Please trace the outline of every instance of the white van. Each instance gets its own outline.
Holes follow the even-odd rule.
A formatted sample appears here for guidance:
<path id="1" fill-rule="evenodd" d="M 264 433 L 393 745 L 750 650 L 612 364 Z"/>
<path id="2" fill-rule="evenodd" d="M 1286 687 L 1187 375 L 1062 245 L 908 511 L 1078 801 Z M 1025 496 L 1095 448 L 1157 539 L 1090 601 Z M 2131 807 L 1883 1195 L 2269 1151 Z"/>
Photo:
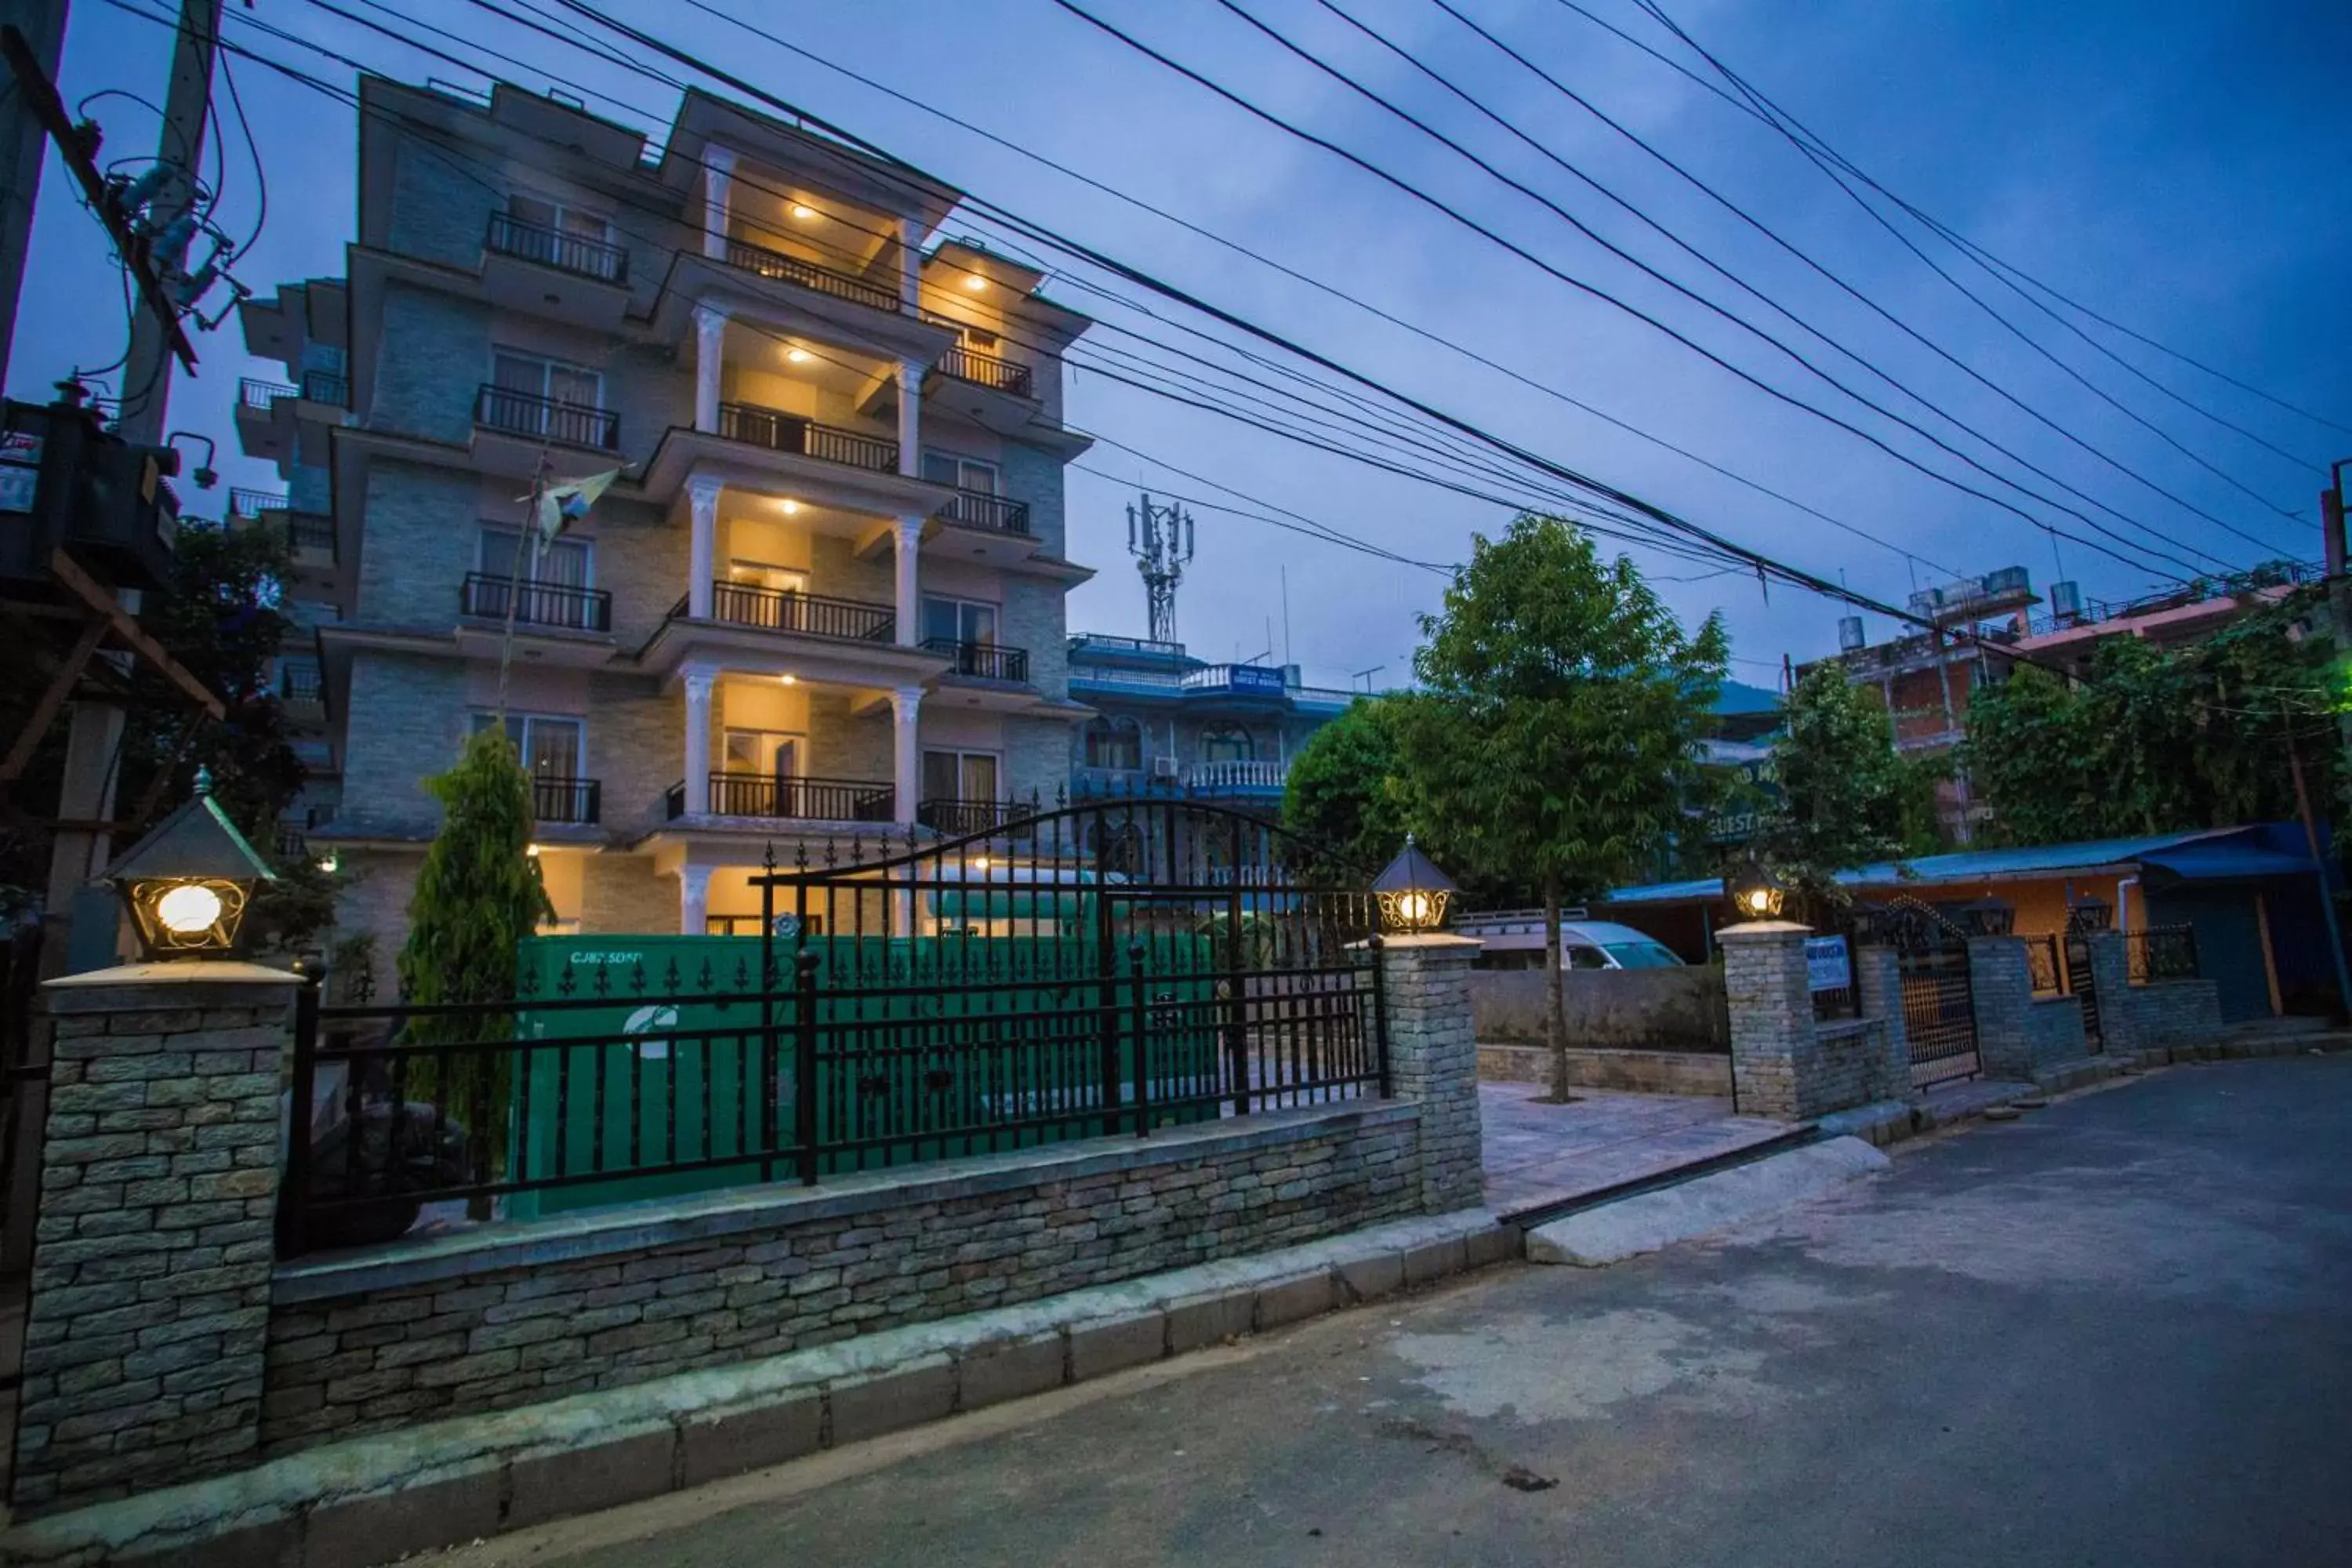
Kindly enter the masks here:
<path id="1" fill-rule="evenodd" d="M 1683 966 L 1684 962 L 1670 949 L 1643 932 L 1622 924 L 1582 919 L 1582 910 L 1564 910 L 1559 929 L 1564 970 L 1619 970 Z M 1456 934 L 1480 941 L 1484 951 L 1473 962 L 1473 968 L 1490 971 L 1538 970 L 1543 967 L 1545 948 L 1543 913 L 1539 910 L 1465 913 L 1454 922 Z"/>

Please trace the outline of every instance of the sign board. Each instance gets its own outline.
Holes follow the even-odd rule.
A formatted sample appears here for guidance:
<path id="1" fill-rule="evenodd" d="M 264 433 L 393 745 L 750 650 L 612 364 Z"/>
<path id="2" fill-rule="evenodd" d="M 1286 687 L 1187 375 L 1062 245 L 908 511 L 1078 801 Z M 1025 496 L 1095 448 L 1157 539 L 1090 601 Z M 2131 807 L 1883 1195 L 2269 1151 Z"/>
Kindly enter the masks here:
<path id="1" fill-rule="evenodd" d="M 35 508 L 37 494 L 40 465 L 46 442 L 39 433 L 11 430 L 0 434 L 0 512 L 31 512 Z"/>
<path id="2" fill-rule="evenodd" d="M 1283 671 L 1279 668 L 1257 666 L 1235 665 L 1229 668 L 1229 684 L 1234 689 L 1259 691 L 1279 694 L 1285 690 Z"/>
<path id="3" fill-rule="evenodd" d="M 1846 989 L 1850 983 L 1851 973 L 1845 936 L 1808 937 L 1805 946 L 1810 993 L 1819 993 Z"/>

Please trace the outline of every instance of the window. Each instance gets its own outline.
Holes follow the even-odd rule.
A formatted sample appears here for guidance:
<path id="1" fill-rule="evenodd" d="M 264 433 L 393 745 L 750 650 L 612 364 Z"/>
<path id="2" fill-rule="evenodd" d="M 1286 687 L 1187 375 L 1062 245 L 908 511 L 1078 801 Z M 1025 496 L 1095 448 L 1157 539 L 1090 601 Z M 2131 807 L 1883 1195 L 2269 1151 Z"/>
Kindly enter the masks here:
<path id="1" fill-rule="evenodd" d="M 1131 719 L 1097 719 L 1087 724 L 1083 746 L 1086 767 L 1110 770 L 1138 771 L 1142 767 L 1141 732 L 1138 722 Z"/>
<path id="2" fill-rule="evenodd" d="M 927 448 L 922 453 L 922 478 L 929 482 L 950 486 L 962 490 L 992 496 L 1001 494 L 1000 471 L 995 464 L 950 452 Z"/>
<path id="3" fill-rule="evenodd" d="M 604 215 L 574 206 L 560 199 L 518 192 L 509 195 L 509 214 L 518 221 L 597 244 L 610 243 L 611 223 Z"/>
<path id="4" fill-rule="evenodd" d="M 528 398 L 538 398 L 582 408 L 602 410 L 602 377 L 594 371 L 525 352 L 501 348 L 494 350 L 492 383 L 499 390 Z"/>
<path id="5" fill-rule="evenodd" d="M 488 523 L 481 528 L 478 550 L 478 570 L 486 575 L 511 579 L 519 574 L 522 580 L 563 588 L 587 589 L 593 586 L 593 542 L 586 539 L 566 535 L 551 543 L 527 542 L 520 529 Z"/>
<path id="6" fill-rule="evenodd" d="M 1237 726 L 1223 726 L 1203 731 L 1201 740 L 1201 755 L 1204 762 L 1238 762 L 1252 760 L 1254 753 L 1254 743 L 1248 731 Z"/>
<path id="7" fill-rule="evenodd" d="M 923 639 L 927 641 L 946 640 L 963 645 L 987 647 L 995 645 L 997 606 L 983 603 L 926 595 L 921 602 Z"/>
<path id="8" fill-rule="evenodd" d="M 757 561 L 736 558 L 729 561 L 726 576 L 730 584 L 781 594 L 796 595 L 807 592 L 807 576 L 805 573 Z"/>
<path id="9" fill-rule="evenodd" d="M 505 729 L 528 771 L 538 777 L 574 779 L 582 777 L 584 756 L 584 722 L 576 717 L 508 713 Z M 474 733 L 489 728 L 498 721 L 495 713 L 477 712 L 471 720 Z"/>
<path id="10" fill-rule="evenodd" d="M 998 759 L 994 754 L 940 750 L 925 750 L 922 759 L 922 797 L 927 800 L 953 800 L 975 803 L 992 803 L 997 801 Z"/>
<path id="11" fill-rule="evenodd" d="M 729 774 L 779 779 L 799 777 L 798 753 L 799 737 L 786 733 L 730 728 L 723 732 L 724 771 Z"/>
<path id="12" fill-rule="evenodd" d="M 1574 970 L 1598 970 L 1609 967 L 1608 961 L 1598 947 L 1577 943 L 1563 943 L 1563 967 Z"/>

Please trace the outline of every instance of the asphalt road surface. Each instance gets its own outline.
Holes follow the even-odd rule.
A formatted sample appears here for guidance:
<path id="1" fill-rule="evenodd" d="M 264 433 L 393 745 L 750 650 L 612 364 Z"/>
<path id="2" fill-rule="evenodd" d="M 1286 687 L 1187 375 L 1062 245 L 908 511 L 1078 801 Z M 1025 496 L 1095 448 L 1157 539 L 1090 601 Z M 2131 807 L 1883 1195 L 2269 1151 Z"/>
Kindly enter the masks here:
<path id="1" fill-rule="evenodd" d="M 1595 1272 L 1516 1266 L 1268 1337 L 712 1488 L 486 1542 L 448 1562 L 593 1568 L 1020 1564 L 1649 1564 L 2270 1566 L 2352 1562 L 2352 1056 L 2180 1068 L 1902 1152 L 1893 1173 L 1751 1231 Z"/>

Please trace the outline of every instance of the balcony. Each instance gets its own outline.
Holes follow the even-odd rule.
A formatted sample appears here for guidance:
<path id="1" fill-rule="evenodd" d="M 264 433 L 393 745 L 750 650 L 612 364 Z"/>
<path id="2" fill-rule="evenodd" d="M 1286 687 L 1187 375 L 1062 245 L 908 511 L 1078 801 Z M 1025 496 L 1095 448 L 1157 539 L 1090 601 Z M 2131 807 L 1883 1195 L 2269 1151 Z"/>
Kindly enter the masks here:
<path id="1" fill-rule="evenodd" d="M 994 532 L 1030 536 L 1028 503 L 989 493 L 960 489 L 953 500 L 937 514 L 943 521 L 960 526 Z"/>
<path id="2" fill-rule="evenodd" d="M 611 596 L 608 592 L 528 580 L 518 584 L 512 577 L 476 572 L 467 574 L 461 587 L 461 615 L 505 623 L 510 617 L 517 626 L 602 634 L 611 631 Z"/>
<path id="3" fill-rule="evenodd" d="M 949 660 L 948 675 L 971 679 L 1024 684 L 1029 680 L 1029 657 L 1027 649 L 986 643 L 963 642 L 951 638 L 929 638 L 921 644 L 926 651 Z"/>
<path id="4" fill-rule="evenodd" d="M 289 510 L 283 513 L 289 544 L 298 553 L 320 553 L 331 558 L 336 553 L 337 542 L 332 519 L 321 513 Z"/>
<path id="5" fill-rule="evenodd" d="M 1188 794 L 1208 797 L 1280 794 L 1286 786 L 1287 762 L 1260 759 L 1240 760 L 1228 759 L 1193 763 L 1184 769 L 1183 784 Z"/>
<path id="6" fill-rule="evenodd" d="M 1213 693 L 1241 696 L 1283 697 L 1286 690 L 1283 669 L 1275 667 L 1245 664 L 1220 664 L 1203 666 L 1182 673 L 1180 689 L 1188 693 Z"/>
<path id="7" fill-rule="evenodd" d="M 284 513 L 289 506 L 289 499 L 284 493 L 235 486 L 228 492 L 228 515 L 233 519 L 256 522 L 273 513 Z"/>
<path id="8" fill-rule="evenodd" d="M 822 424 L 798 416 L 755 405 L 724 402 L 720 405 L 719 434 L 724 438 L 784 453 L 803 456 L 877 473 L 895 474 L 898 471 L 898 445 L 893 440 Z"/>
<path id="9" fill-rule="evenodd" d="M 896 286 L 887 287 L 749 242 L 731 238 L 726 243 L 726 260 L 730 266 L 762 278 L 784 281 L 814 291 L 894 315 L 902 313 L 902 302 Z"/>
<path id="10" fill-rule="evenodd" d="M 891 606 L 721 581 L 712 584 L 711 613 L 714 619 L 740 626 L 837 640 L 896 644 L 896 613 Z M 683 601 L 673 615 L 684 615 Z"/>
<path id="11" fill-rule="evenodd" d="M 308 662 L 288 662 L 281 666 L 278 685 L 278 694 L 282 703 L 290 708 L 317 708 L 323 703 L 323 676 L 318 665 Z"/>
<path id="12" fill-rule="evenodd" d="M 278 400 L 299 396 L 299 389 L 293 384 L 265 382 L 255 378 L 239 378 L 239 408 L 267 413 L 273 409 Z"/>
<path id="13" fill-rule="evenodd" d="M 342 411 L 348 401 L 348 383 L 341 375 L 321 371 L 303 372 L 299 385 L 241 378 L 234 415 L 241 448 L 248 456 L 279 464 L 282 471 L 299 462 L 324 462 L 323 446 L 305 451 L 305 443 L 323 442 L 325 429 L 343 422 Z"/>
<path id="14" fill-rule="evenodd" d="M 604 452 L 619 450 L 619 419 L 616 412 L 484 384 L 479 388 L 474 411 L 474 423 L 484 429 L 538 441 Z"/>
<path id="15" fill-rule="evenodd" d="M 484 242 L 486 251 L 601 282 L 619 284 L 626 282 L 627 253 L 623 247 L 574 236 L 557 229 L 525 222 L 505 214 L 491 215 Z"/>
<path id="16" fill-rule="evenodd" d="M 941 374 L 957 380 L 1024 399 L 1033 397 L 1033 374 L 1030 366 L 959 346 L 950 350 L 940 360 L 939 368 Z"/>
<path id="17" fill-rule="evenodd" d="M 887 783 L 803 777 L 779 778 L 765 775 L 713 772 L 709 777 L 709 811 L 713 815 L 768 819 L 858 822 L 889 822 L 895 819 L 895 788 Z M 685 784 L 673 784 L 666 798 L 667 817 L 674 821 L 685 816 Z"/>
<path id="18" fill-rule="evenodd" d="M 536 773 L 531 780 L 536 821 L 544 825 L 595 825 L 601 818 L 601 784 L 599 780 Z"/>
<path id="19" fill-rule="evenodd" d="M 350 382 L 344 374 L 320 370 L 306 370 L 302 374 L 299 390 L 300 399 L 341 408 L 348 407 L 350 400 Z"/>

